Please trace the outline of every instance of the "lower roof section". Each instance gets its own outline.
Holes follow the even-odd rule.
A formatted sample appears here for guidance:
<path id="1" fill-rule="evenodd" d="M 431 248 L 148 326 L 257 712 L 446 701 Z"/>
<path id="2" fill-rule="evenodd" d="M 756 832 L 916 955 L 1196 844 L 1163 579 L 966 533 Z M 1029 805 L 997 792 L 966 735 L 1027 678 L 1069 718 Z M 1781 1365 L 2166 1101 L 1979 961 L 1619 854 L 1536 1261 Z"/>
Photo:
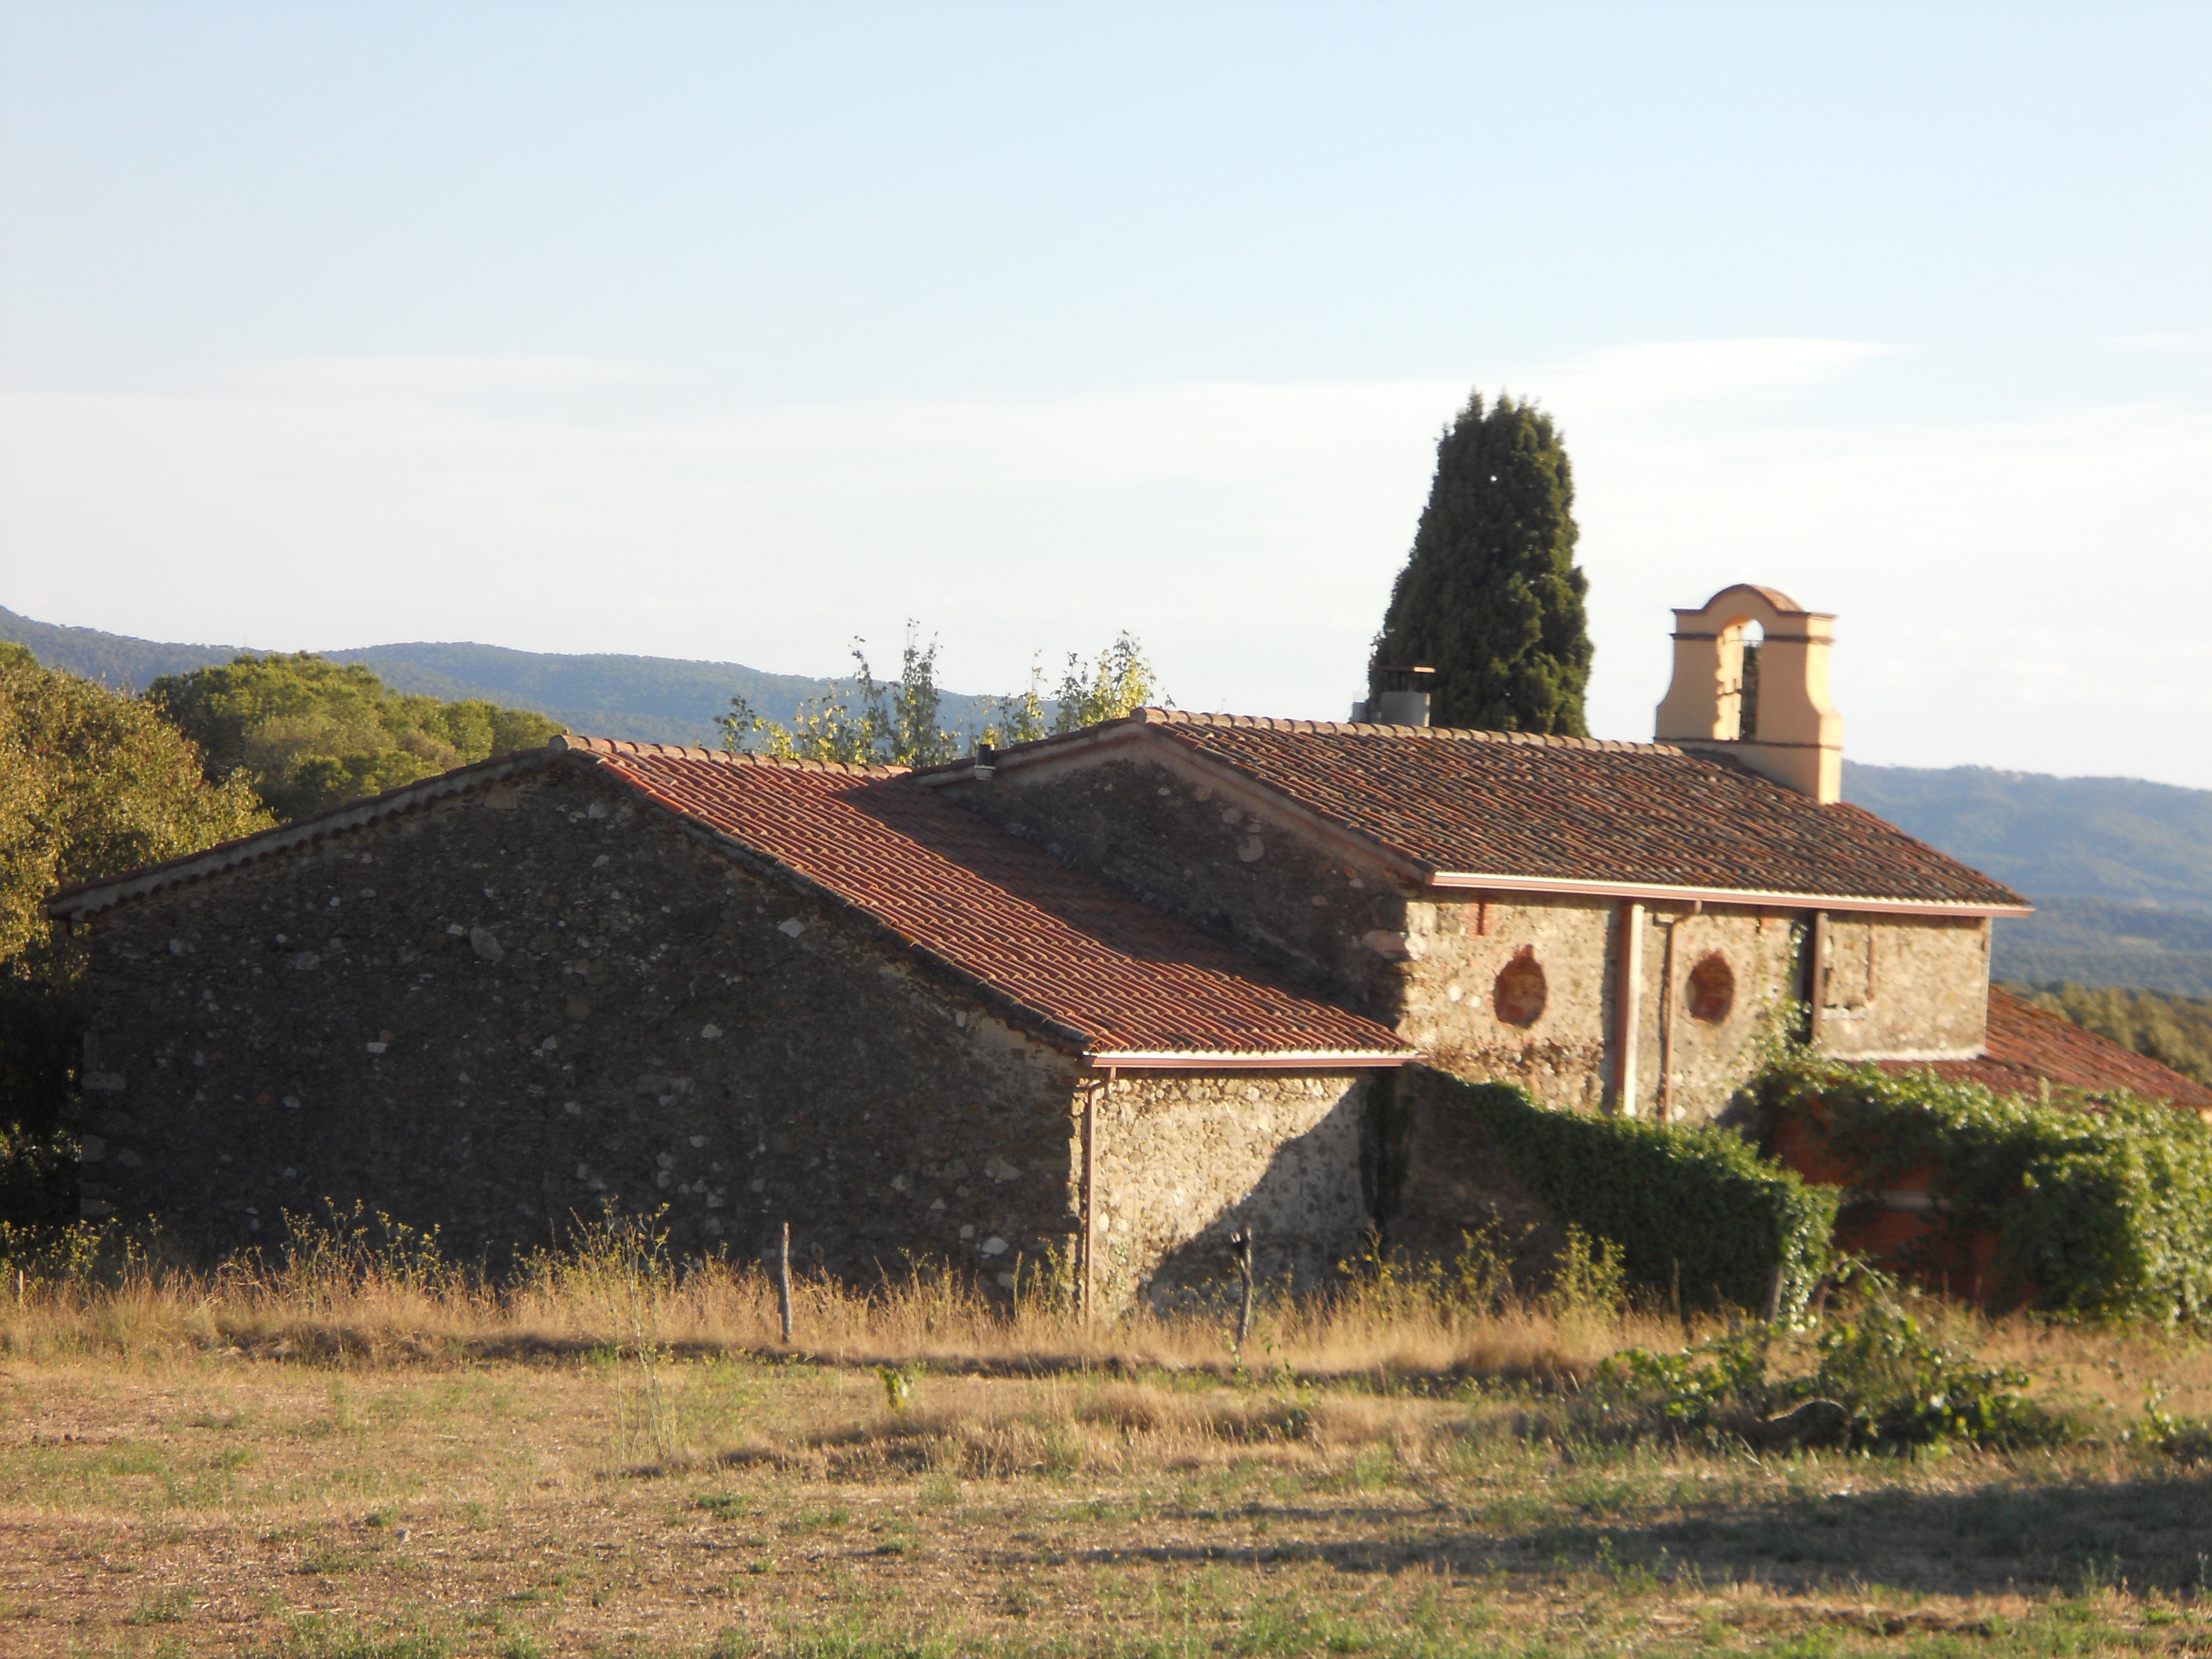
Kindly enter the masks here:
<path id="1" fill-rule="evenodd" d="M 1898 1073 L 1929 1071 L 1948 1080 L 1980 1084 L 2002 1094 L 2034 1095 L 2045 1085 L 2092 1094 L 2126 1091 L 2142 1099 L 2160 1101 L 2202 1113 L 2212 1113 L 2212 1091 L 2152 1060 L 2112 1042 L 1999 987 L 1990 990 L 1987 1036 L 1984 1054 L 1973 1059 L 1880 1062 L 1884 1069 Z"/>
<path id="2" fill-rule="evenodd" d="M 1048 1038 L 1098 1065 L 1137 1069 L 1334 1069 L 1403 1064 L 1415 1054 L 1389 1028 L 1295 988 L 1250 958 L 945 800 L 906 775 L 658 745 L 569 738 L 555 741 L 651 802 L 855 910 L 911 949 L 1033 1016 Z"/>

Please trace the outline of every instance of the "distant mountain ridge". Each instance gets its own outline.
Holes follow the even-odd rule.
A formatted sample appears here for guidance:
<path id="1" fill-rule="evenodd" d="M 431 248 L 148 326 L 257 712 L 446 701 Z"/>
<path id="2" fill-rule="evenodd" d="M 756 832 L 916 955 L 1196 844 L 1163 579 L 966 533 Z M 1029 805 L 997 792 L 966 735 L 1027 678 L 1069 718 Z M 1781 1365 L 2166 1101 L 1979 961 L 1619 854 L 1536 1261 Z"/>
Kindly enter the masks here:
<path id="1" fill-rule="evenodd" d="M 2024 892 L 2038 904 L 2034 917 L 1996 922 L 1992 966 L 1997 978 L 2034 986 L 2063 982 L 2212 996 L 2212 792 L 2120 778 L 2069 778 L 1967 767 L 1932 769 L 1867 766 L 1844 762 L 1844 797 Z"/>
<path id="2" fill-rule="evenodd" d="M 1844 797 L 2024 892 L 2037 896 L 2077 896 L 2212 912 L 2212 792 L 2124 778 L 2073 778 L 1966 767 L 1936 769 L 1867 766 L 1844 762 Z"/>
<path id="3" fill-rule="evenodd" d="M 1997 924 L 1994 969 L 2000 978 L 2039 985 L 2059 981 L 2212 996 L 2212 793 L 2127 779 L 2068 778 L 1966 766 L 1931 770 L 1844 763 L 1845 797 L 2034 898 L 2038 915 Z M 323 655 L 368 666 L 397 690 L 451 698 L 473 697 L 544 714 L 581 732 L 640 740 L 720 745 L 713 720 L 738 695 L 765 717 L 788 722 L 800 702 L 830 690 L 831 680 L 766 673 L 741 665 L 609 654 L 556 655 L 477 644 L 414 642 L 331 651 Z M 34 621 L 0 608 L 0 637 L 27 647 L 43 663 L 138 690 L 160 676 L 231 661 L 237 647 L 149 641 Z M 943 718 L 955 730 L 981 723 L 991 707 L 988 697 L 947 695 Z"/>
<path id="4" fill-rule="evenodd" d="M 788 724 L 801 702 L 826 694 L 836 684 L 830 679 L 769 673 L 738 664 L 603 653 L 574 655 L 534 653 L 473 643 L 410 642 L 320 652 L 332 660 L 367 665 L 396 691 L 447 699 L 474 698 L 543 714 L 583 734 L 719 747 L 721 738 L 714 723 L 736 695 L 766 718 Z M 40 623 L 0 607 L 0 638 L 26 646 L 44 664 L 137 692 L 163 675 L 228 663 L 246 647 L 149 641 L 83 629 Z M 994 700 L 988 696 L 946 692 L 940 715 L 948 727 L 963 731 L 988 719 Z"/>

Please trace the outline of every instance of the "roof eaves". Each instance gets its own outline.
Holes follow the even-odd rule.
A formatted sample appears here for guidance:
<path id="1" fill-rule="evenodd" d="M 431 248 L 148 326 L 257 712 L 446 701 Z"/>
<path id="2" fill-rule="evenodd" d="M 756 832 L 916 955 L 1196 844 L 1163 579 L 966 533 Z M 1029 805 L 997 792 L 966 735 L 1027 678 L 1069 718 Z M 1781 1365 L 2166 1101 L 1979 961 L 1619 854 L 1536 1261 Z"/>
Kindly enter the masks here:
<path id="1" fill-rule="evenodd" d="M 707 761 L 737 768 L 755 767 L 884 779 L 905 775 L 909 769 L 896 766 L 878 766 L 735 752 L 698 746 L 564 735 L 550 739 L 549 747 L 588 757 L 660 757 Z"/>
<path id="2" fill-rule="evenodd" d="M 80 921 L 132 901 L 306 848 L 332 835 L 349 833 L 449 797 L 468 793 L 552 764 L 559 757 L 558 737 L 544 748 L 494 758 L 404 785 L 370 798 L 190 854 L 58 891 L 46 901 L 45 912 L 53 921 Z"/>
<path id="3" fill-rule="evenodd" d="M 1397 1049 L 1235 1051 L 1164 1050 L 1086 1050 L 1081 1057 L 1085 1066 L 1097 1069 L 1214 1072 L 1226 1070 L 1350 1070 L 1396 1068 L 1416 1062 L 1422 1057 L 1417 1049 Z"/>
<path id="4" fill-rule="evenodd" d="M 1427 877 L 1428 885 L 1439 890 L 1480 890 L 1631 899 L 1659 903 L 1680 902 L 1722 903 L 1772 908 L 1968 917 L 2024 916 L 2033 914 L 2033 906 L 2024 901 L 2012 904 L 1991 901 L 1943 900 L 1898 896 L 1687 885 L 1437 870 Z"/>

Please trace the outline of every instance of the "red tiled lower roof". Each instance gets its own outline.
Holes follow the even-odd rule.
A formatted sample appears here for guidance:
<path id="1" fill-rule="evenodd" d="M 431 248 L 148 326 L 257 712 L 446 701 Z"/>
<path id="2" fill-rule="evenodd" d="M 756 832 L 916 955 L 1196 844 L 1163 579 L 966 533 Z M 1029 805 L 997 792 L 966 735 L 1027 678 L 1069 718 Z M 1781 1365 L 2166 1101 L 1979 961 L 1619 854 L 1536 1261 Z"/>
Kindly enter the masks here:
<path id="1" fill-rule="evenodd" d="M 1277 720 L 1145 708 L 1126 725 L 1229 769 L 1434 875 L 1467 876 L 1891 902 L 2011 909 L 2027 904 L 2017 893 L 1850 804 L 1823 804 L 1724 760 L 1672 746 L 1449 729 Z M 1110 732 L 1106 727 L 1005 751 L 1001 764 L 1014 766 Z"/>
<path id="2" fill-rule="evenodd" d="M 1279 984 L 1258 965 L 1185 924 L 1151 909 L 891 771 L 819 766 L 655 745 L 569 738 L 566 744 L 654 802 L 713 830 L 853 906 L 911 945 L 1073 1035 L 1100 1060 L 1170 1056 L 1385 1064 L 1413 1054 L 1388 1028 Z"/>
<path id="3" fill-rule="evenodd" d="M 1884 1069 L 1895 1072 L 1930 1071 L 1948 1080 L 1978 1083 L 2001 1093 L 2037 1095 L 2045 1079 L 2054 1088 L 2097 1093 L 2124 1091 L 2146 1100 L 2160 1100 L 2200 1111 L 2212 1110 L 2212 1091 L 2150 1059 L 2112 1042 L 1999 987 L 1990 990 L 1987 1052 L 1983 1059 L 1929 1062 L 1883 1062 Z"/>

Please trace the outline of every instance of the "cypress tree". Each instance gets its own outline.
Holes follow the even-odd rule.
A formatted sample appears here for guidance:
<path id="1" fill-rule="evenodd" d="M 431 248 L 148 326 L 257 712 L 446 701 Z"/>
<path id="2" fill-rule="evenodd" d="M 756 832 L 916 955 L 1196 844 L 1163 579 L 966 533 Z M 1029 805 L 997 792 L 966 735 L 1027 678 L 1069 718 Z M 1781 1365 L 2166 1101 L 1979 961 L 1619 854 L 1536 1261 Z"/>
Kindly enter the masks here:
<path id="1" fill-rule="evenodd" d="M 1479 390 L 1441 438 L 1431 492 L 1370 659 L 1370 693 L 1382 690 L 1382 669 L 1425 665 L 1437 671 L 1431 684 L 1432 722 L 1442 726 L 1585 736 L 1584 694 L 1594 653 L 1585 626 L 1586 575 L 1576 566 L 1571 465 L 1562 441 L 1547 414 L 1503 394 L 1486 412 Z"/>

